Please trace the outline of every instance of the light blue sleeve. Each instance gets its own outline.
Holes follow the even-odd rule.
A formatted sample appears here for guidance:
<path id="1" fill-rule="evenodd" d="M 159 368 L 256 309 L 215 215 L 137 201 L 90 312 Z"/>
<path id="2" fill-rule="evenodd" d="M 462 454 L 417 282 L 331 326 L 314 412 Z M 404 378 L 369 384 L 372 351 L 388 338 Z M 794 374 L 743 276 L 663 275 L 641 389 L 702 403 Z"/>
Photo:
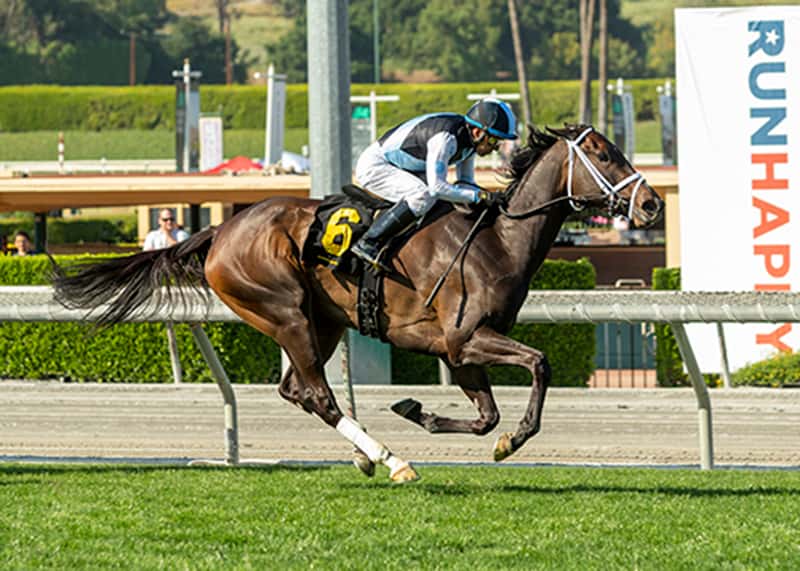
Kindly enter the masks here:
<path id="1" fill-rule="evenodd" d="M 456 176 L 458 181 L 460 181 L 471 184 L 476 185 L 474 174 L 475 166 L 475 155 L 473 154 L 456 166 Z"/>
<path id="2" fill-rule="evenodd" d="M 451 133 L 441 132 L 430 138 L 427 145 L 426 170 L 426 176 L 431 195 L 435 198 L 461 203 L 477 203 L 479 199 L 478 191 L 470 188 L 462 188 L 448 183 L 447 176 L 449 160 L 457 152 L 457 141 Z"/>

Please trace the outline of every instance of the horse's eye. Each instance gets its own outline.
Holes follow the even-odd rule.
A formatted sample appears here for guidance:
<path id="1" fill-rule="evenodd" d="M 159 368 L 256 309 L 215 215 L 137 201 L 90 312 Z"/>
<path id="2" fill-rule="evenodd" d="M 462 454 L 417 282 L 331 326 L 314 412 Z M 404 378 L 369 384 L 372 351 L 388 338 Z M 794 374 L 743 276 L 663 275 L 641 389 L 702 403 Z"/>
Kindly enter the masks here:
<path id="1" fill-rule="evenodd" d="M 608 162 L 609 160 L 609 156 L 607 152 L 603 151 L 601 151 L 598 155 L 599 160 L 602 162 Z"/>

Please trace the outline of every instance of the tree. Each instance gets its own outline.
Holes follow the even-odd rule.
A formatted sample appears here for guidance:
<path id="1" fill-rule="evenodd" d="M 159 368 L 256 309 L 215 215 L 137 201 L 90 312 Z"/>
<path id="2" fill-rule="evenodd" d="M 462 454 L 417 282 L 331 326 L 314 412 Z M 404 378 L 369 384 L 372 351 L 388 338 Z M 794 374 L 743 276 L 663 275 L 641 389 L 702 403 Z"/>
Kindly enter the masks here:
<path id="1" fill-rule="evenodd" d="M 606 87 L 608 80 L 608 19 L 607 0 L 599 0 L 599 14 L 598 37 L 599 41 L 598 68 L 598 119 L 597 124 L 598 128 L 601 132 L 605 133 L 607 129 L 607 122 L 608 112 L 607 108 L 608 94 Z"/>
<path id="2" fill-rule="evenodd" d="M 654 23 L 653 27 L 650 31 L 646 58 L 648 75 L 659 77 L 672 77 L 675 72 L 675 45 L 674 20 L 669 13 L 665 15 L 668 17 L 660 18 Z"/>
<path id="3" fill-rule="evenodd" d="M 431 0 L 419 16 L 419 30 L 413 40 L 415 61 L 419 67 L 433 69 L 444 81 L 461 81 L 490 80 L 495 78 L 495 72 L 499 69 L 497 56 L 504 31 L 508 35 L 507 14 L 502 2 L 487 0 Z"/>
<path id="4" fill-rule="evenodd" d="M 527 76 L 525 69 L 525 61 L 520 36 L 515 0 L 508 0 L 509 17 L 514 47 L 514 53 L 516 64 L 520 89 L 521 106 L 523 111 L 523 117 L 526 130 L 527 125 L 531 123 L 530 102 L 528 93 Z"/>
<path id="5" fill-rule="evenodd" d="M 268 61 L 274 64 L 277 72 L 286 74 L 288 83 L 304 83 L 307 79 L 307 57 L 306 38 L 307 18 L 304 9 L 294 22 L 293 27 L 278 41 L 265 46 Z"/>
<path id="6" fill-rule="evenodd" d="M 179 68 L 184 58 L 190 58 L 192 67 L 203 72 L 202 82 L 207 83 L 225 83 L 225 39 L 219 34 L 212 32 L 202 19 L 198 17 L 184 17 L 178 21 L 172 33 L 163 43 L 165 51 L 172 61 L 173 69 Z M 233 70 L 234 79 L 238 82 L 246 81 L 246 64 L 238 59 L 239 48 L 236 43 L 232 41 L 231 52 L 234 63 Z"/>
<path id="7" fill-rule="evenodd" d="M 351 72 L 351 80 L 355 82 L 372 82 L 373 60 L 373 52 L 372 35 L 373 31 L 372 0 L 357 0 L 349 3 L 349 11 Z M 305 82 L 307 78 L 307 15 L 304 8 L 295 20 L 293 28 L 279 40 L 265 46 L 269 62 L 274 63 L 278 72 L 287 74 L 287 79 L 290 83 Z"/>
<path id="8" fill-rule="evenodd" d="M 87 0 L 102 18 L 118 31 L 124 34 L 133 32 L 139 36 L 149 39 L 154 38 L 158 30 L 170 21 L 171 15 L 166 6 L 166 0 Z"/>
<path id="9" fill-rule="evenodd" d="M 580 0 L 579 18 L 580 24 L 581 54 L 581 64 L 579 110 L 580 122 L 584 124 L 591 124 L 592 120 L 591 97 L 591 59 L 593 40 L 593 31 L 595 7 L 595 0 Z"/>
<path id="10" fill-rule="evenodd" d="M 225 33 L 225 27 L 226 21 L 229 18 L 228 9 L 230 2 L 229 0 L 214 0 L 215 6 L 217 13 L 219 32 L 221 35 Z"/>
<path id="11" fill-rule="evenodd" d="M 529 60 L 534 77 L 545 79 L 573 79 L 580 74 L 581 57 L 580 44 L 577 32 L 573 31 L 554 32 L 534 53 Z"/>

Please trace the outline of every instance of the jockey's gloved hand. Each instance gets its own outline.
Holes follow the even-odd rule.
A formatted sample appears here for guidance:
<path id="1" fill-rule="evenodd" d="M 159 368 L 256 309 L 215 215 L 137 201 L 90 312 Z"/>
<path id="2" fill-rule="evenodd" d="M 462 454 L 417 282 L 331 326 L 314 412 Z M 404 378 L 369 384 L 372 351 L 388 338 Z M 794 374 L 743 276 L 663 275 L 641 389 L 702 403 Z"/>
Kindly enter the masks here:
<path id="1" fill-rule="evenodd" d="M 496 205 L 501 206 L 506 204 L 506 196 L 504 192 L 491 192 L 484 190 L 480 190 L 477 194 L 478 203 L 483 204 L 489 207 Z"/>

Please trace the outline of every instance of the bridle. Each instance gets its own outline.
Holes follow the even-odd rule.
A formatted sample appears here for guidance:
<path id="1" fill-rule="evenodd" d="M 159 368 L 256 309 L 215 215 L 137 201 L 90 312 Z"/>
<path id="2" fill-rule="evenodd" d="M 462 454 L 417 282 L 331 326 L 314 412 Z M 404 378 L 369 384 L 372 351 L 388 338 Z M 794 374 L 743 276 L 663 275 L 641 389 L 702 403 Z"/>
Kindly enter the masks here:
<path id="1" fill-rule="evenodd" d="M 610 183 L 579 146 L 585 137 L 595 129 L 588 127 L 574 139 L 565 139 L 568 149 L 567 195 L 551 200 L 523 213 L 510 213 L 504 205 L 500 207 L 501 213 L 510 219 L 520 219 L 529 217 L 544 211 L 557 204 L 567 200 L 574 211 L 581 211 L 590 203 L 599 198 L 605 198 L 610 215 L 621 215 L 631 221 L 633 214 L 636 196 L 645 180 L 643 175 L 637 171 L 616 184 Z M 573 191 L 573 177 L 576 164 L 575 157 L 583 164 L 599 188 L 602 193 L 588 196 L 574 196 Z M 619 196 L 620 191 L 634 182 L 636 183 L 629 199 Z M 627 201 L 628 207 L 625 213 L 618 212 L 620 206 L 624 206 Z M 511 197 L 516 186 L 507 197 L 507 202 Z"/>
<path id="2" fill-rule="evenodd" d="M 566 139 L 569 151 L 568 160 L 569 164 L 567 186 L 567 195 L 574 210 L 579 211 L 585 208 L 585 204 L 578 206 L 575 202 L 572 191 L 572 182 L 575 163 L 574 159 L 576 155 L 586 168 L 602 192 L 606 195 L 610 212 L 615 212 L 619 204 L 624 204 L 626 199 L 619 196 L 620 191 L 630 184 L 636 183 L 628 201 L 629 205 L 628 211 L 624 216 L 630 221 L 632 219 L 636 195 L 645 181 L 644 177 L 640 172 L 636 171 L 615 185 L 608 181 L 594 164 L 589 159 L 580 147 L 580 143 L 587 135 L 593 131 L 593 127 L 587 127 L 580 135 L 573 140 Z"/>
<path id="3" fill-rule="evenodd" d="M 557 204 L 567 201 L 575 211 L 581 211 L 590 203 L 600 198 L 606 198 L 610 216 L 617 215 L 618 206 L 625 204 L 626 199 L 619 196 L 619 192 L 629 184 L 636 183 L 629 200 L 629 207 L 626 214 L 620 214 L 630 221 L 633 214 L 636 194 L 645 181 L 643 175 L 637 171 L 614 185 L 606 179 L 596 166 L 592 163 L 580 147 L 582 140 L 594 129 L 588 126 L 575 140 L 564 138 L 568 146 L 568 158 L 569 166 L 567 184 L 567 194 L 543 203 L 528 211 L 520 213 L 508 212 L 506 205 L 520 185 L 520 183 L 509 187 L 504 193 L 505 200 L 499 204 L 500 213 L 511 219 L 524 219 L 545 211 Z M 480 228 L 490 208 L 485 208 L 480 214 L 453 259 L 434 285 L 431 292 L 425 302 L 425 306 L 429 308 L 456 262 L 469 245 Z M 583 196 L 573 196 L 572 185 L 576 156 L 585 166 L 600 189 L 601 193 Z"/>

